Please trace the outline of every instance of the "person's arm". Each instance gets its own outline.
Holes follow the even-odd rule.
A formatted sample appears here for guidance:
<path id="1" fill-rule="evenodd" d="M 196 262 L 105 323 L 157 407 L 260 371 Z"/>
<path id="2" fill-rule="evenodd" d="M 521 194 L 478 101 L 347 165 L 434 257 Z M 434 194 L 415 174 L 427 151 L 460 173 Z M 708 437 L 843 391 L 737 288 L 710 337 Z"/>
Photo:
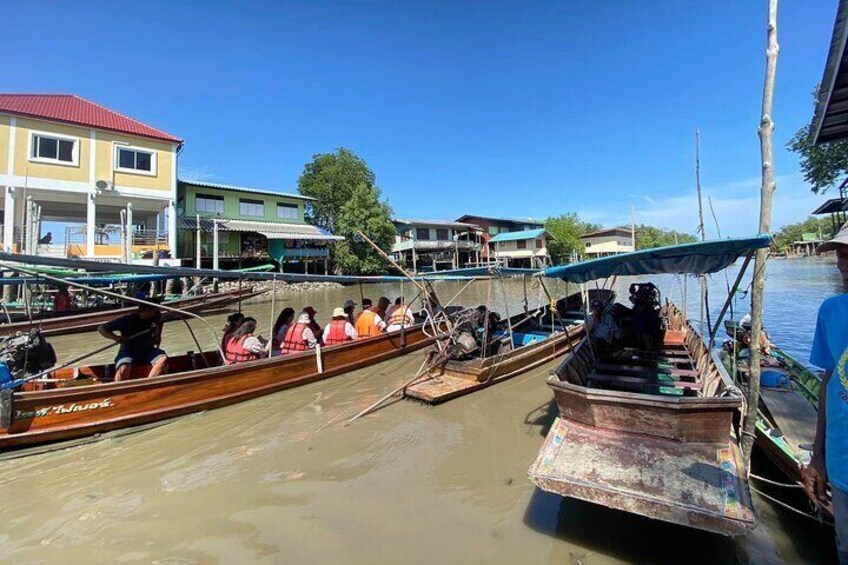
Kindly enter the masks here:
<path id="1" fill-rule="evenodd" d="M 120 330 L 122 318 L 120 318 L 101 324 L 98 328 L 98 333 L 103 337 L 119 343 L 124 343 L 124 339 L 123 336 L 116 335 L 114 330 Z"/>
<path id="2" fill-rule="evenodd" d="M 381 330 L 385 330 L 386 326 L 386 324 L 379 315 L 375 313 L 374 316 L 374 322 L 375 326 L 379 328 Z"/>
<path id="3" fill-rule="evenodd" d="M 826 427 L 826 392 L 828 383 L 835 368 L 835 361 L 828 345 L 827 334 L 827 314 L 825 302 L 820 309 L 817 318 L 816 327 L 810 355 L 810 363 L 825 369 L 819 392 L 818 410 L 816 428 L 816 433 L 811 461 L 804 474 L 804 484 L 807 495 L 815 504 L 821 504 L 826 498 L 827 473 L 825 459 Z"/>
<path id="4" fill-rule="evenodd" d="M 311 329 L 307 327 L 303 331 L 303 335 L 302 333 L 303 338 L 307 343 L 310 348 L 314 348 L 317 345 L 318 341 L 314 333 Z"/>
<path id="5" fill-rule="evenodd" d="M 405 317 L 408 322 L 408 325 L 414 325 L 415 321 L 414 315 L 411 309 L 406 309 L 405 313 Z"/>
<path id="6" fill-rule="evenodd" d="M 154 336 L 154 344 L 156 348 L 160 347 L 162 339 L 163 325 L 164 325 L 161 315 L 158 320 L 155 328 L 153 338 Z"/>
<path id="7" fill-rule="evenodd" d="M 323 341 L 326 343 L 329 338 L 331 329 L 331 323 L 326 325 L 323 331 Z"/>
<path id="8" fill-rule="evenodd" d="M 344 327 L 346 335 L 353 340 L 359 339 L 358 333 L 353 325 L 348 322 L 346 322 Z"/>
<path id="9" fill-rule="evenodd" d="M 245 341 L 243 345 L 244 349 L 254 354 L 263 354 L 266 350 L 265 346 L 259 338 L 251 335 Z"/>

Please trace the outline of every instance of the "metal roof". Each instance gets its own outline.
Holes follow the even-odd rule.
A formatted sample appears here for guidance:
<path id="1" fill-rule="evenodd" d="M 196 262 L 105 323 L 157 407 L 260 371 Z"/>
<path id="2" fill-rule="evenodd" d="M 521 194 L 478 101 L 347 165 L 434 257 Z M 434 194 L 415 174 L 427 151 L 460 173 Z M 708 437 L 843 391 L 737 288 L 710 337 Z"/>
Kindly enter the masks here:
<path id="1" fill-rule="evenodd" d="M 402 219 L 396 218 L 391 221 L 396 224 L 411 226 L 429 226 L 450 228 L 459 229 L 463 229 L 475 231 L 481 231 L 482 228 L 474 224 L 447 220 L 434 220 L 412 219 Z"/>
<path id="2" fill-rule="evenodd" d="M 469 214 L 465 214 L 457 219 L 458 222 L 465 222 L 469 219 L 477 219 L 488 220 L 494 222 L 514 224 L 522 224 L 544 226 L 544 221 L 536 220 L 532 218 L 500 218 Z"/>
<path id="3" fill-rule="evenodd" d="M 0 93 L 0 113 L 5 113 L 55 121 L 124 133 L 183 144 L 182 140 L 170 134 L 73 94 L 18 94 Z"/>
<path id="4" fill-rule="evenodd" d="M 834 198 L 828 200 L 811 213 L 814 215 L 818 215 L 834 213 L 844 211 L 848 211 L 848 198 Z"/>
<path id="5" fill-rule="evenodd" d="M 308 240 L 339 241 L 344 240 L 344 237 L 334 235 L 316 226 L 305 224 L 297 224 L 227 219 L 200 219 L 200 230 L 207 233 L 214 231 L 214 225 L 217 220 L 219 231 L 236 232 L 256 232 L 264 235 L 269 239 Z M 180 217 L 178 224 L 179 229 L 190 230 L 197 230 L 197 220 L 189 217 Z"/>
<path id="6" fill-rule="evenodd" d="M 848 58 L 846 58 L 846 40 L 848 40 L 848 0 L 839 0 L 828 56 L 818 93 L 815 113 L 810 131 L 812 142 L 818 144 L 848 138 Z"/>
<path id="7" fill-rule="evenodd" d="M 581 239 L 593 237 L 597 237 L 613 235 L 625 235 L 629 237 L 632 233 L 630 228 L 620 227 L 616 227 L 614 228 L 609 228 L 587 233 L 580 236 Z"/>
<path id="8" fill-rule="evenodd" d="M 494 243 L 508 241 L 535 239 L 546 233 L 545 228 L 538 228 L 538 229 L 518 231 L 516 232 L 503 232 L 489 239 L 489 243 Z"/>
<path id="9" fill-rule="evenodd" d="M 239 192 L 265 195 L 298 199 L 306 201 L 315 201 L 315 198 L 292 193 L 284 193 L 272 190 L 238 186 L 197 180 L 190 180 L 180 179 L 178 182 L 182 184 L 215 189 Z"/>

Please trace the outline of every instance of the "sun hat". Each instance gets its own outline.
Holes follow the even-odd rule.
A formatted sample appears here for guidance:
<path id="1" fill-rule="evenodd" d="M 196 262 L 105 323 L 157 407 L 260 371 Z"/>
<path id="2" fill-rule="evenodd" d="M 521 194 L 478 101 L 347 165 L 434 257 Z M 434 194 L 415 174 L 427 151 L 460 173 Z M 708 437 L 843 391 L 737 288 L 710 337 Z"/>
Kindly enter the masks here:
<path id="1" fill-rule="evenodd" d="M 348 299 L 343 303 L 343 307 L 344 309 L 357 306 L 353 300 Z"/>
<path id="2" fill-rule="evenodd" d="M 847 221 L 833 239 L 823 243 L 816 248 L 816 252 L 819 253 L 836 250 L 841 245 L 848 246 L 848 223 Z"/>
<path id="3" fill-rule="evenodd" d="M 307 314 L 311 317 L 313 317 L 318 313 L 312 306 L 308 306 L 306 307 L 301 311 Z"/>
<path id="4" fill-rule="evenodd" d="M 333 310 L 332 317 L 333 318 L 346 318 L 347 316 L 343 308 L 339 307 L 337 307 Z"/>
<path id="5" fill-rule="evenodd" d="M 297 323 L 303 324 L 307 324 L 310 323 L 310 318 L 309 314 L 305 313 L 302 313 L 298 316 Z"/>

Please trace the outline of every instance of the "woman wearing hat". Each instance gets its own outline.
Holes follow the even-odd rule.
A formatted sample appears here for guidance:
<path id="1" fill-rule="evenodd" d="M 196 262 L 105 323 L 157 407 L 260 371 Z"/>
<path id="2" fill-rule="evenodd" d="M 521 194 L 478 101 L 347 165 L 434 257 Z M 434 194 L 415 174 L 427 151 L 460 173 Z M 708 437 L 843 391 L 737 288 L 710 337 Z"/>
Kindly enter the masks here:
<path id="1" fill-rule="evenodd" d="M 284 354 L 296 353 L 315 348 L 318 342 L 315 334 L 310 326 L 310 314 L 304 310 L 298 317 L 297 321 L 288 328 L 281 347 L 281 353 Z"/>
<path id="2" fill-rule="evenodd" d="M 352 324 L 348 321 L 348 317 L 343 308 L 338 307 L 334 309 L 331 322 L 325 328 L 323 332 L 323 341 L 326 346 L 336 345 L 357 339 L 358 333 Z"/>

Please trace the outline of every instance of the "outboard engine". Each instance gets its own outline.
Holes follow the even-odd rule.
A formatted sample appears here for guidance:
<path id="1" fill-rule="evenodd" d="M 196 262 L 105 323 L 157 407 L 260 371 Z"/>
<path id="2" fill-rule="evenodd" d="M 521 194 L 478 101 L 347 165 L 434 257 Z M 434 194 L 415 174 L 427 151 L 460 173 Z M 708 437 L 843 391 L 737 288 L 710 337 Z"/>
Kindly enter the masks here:
<path id="1" fill-rule="evenodd" d="M 33 330 L 28 333 L 20 333 L 4 338 L 0 343 L 0 386 L 5 385 L 14 380 L 29 375 L 33 375 L 50 368 L 56 364 L 57 359 L 54 349 L 46 340 L 39 330 Z"/>

